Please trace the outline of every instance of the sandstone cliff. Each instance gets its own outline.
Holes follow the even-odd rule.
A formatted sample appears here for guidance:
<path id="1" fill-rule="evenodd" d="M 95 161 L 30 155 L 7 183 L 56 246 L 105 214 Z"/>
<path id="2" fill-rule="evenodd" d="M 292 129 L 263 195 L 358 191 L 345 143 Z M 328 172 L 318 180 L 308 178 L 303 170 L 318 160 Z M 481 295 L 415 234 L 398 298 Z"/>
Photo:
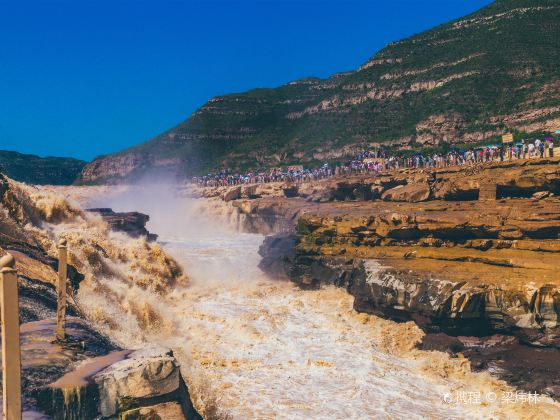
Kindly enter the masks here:
<path id="1" fill-rule="evenodd" d="M 425 347 L 441 349 L 438 340 L 476 360 L 475 366 L 495 366 L 501 376 L 520 386 L 559 397 L 560 388 L 552 365 L 560 347 L 560 266 L 557 260 L 560 250 L 560 158 L 497 163 L 465 168 L 449 168 L 430 171 L 410 170 L 373 177 L 363 175 L 298 185 L 275 184 L 207 189 L 189 187 L 188 194 L 224 202 L 238 213 L 240 226 L 246 230 L 274 234 L 263 243 L 261 268 L 275 277 L 289 279 L 304 288 L 318 288 L 328 283 L 344 288 L 354 297 L 354 308 L 359 311 L 400 320 L 413 320 L 429 333 Z M 529 353 L 524 345 L 540 347 L 538 355 Z M 466 336 L 495 338 L 473 339 Z"/>

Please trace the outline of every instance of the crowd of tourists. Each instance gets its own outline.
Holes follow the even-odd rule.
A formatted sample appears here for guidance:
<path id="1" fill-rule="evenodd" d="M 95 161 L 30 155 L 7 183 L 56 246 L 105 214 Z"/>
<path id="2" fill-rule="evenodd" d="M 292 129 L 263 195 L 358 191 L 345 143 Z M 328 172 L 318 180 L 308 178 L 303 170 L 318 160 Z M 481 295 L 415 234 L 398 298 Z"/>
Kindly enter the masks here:
<path id="1" fill-rule="evenodd" d="M 247 184 L 277 182 L 292 182 L 296 183 L 314 181 L 340 175 L 361 174 L 368 174 L 376 175 L 382 172 L 414 168 L 440 168 L 454 166 L 464 166 L 496 161 L 510 161 L 516 159 L 528 159 L 548 157 L 554 157 L 554 140 L 550 137 L 543 140 L 537 139 L 533 141 L 523 140 L 517 143 L 506 143 L 499 145 L 491 145 L 464 150 L 456 148 L 446 153 L 440 153 L 426 154 L 418 153 L 408 156 L 393 155 L 382 149 L 361 152 L 351 160 L 337 164 L 325 164 L 317 168 L 310 169 L 299 166 L 272 169 L 265 171 L 248 171 L 243 174 L 233 174 L 226 171 L 192 178 L 192 182 L 203 186 L 227 186 Z"/>

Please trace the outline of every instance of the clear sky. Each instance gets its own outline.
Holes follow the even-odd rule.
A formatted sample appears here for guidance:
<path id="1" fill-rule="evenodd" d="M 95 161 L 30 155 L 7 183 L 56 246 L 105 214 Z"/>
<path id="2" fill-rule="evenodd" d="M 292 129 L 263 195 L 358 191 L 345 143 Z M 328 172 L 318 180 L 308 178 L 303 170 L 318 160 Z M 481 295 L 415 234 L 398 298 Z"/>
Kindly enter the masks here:
<path id="1" fill-rule="evenodd" d="M 130 0 L 0 0 L 0 149 L 43 155 L 71 156 L 89 160 L 100 154 L 111 153 L 144 141 L 177 124 L 213 96 L 258 87 L 272 87 L 307 76 L 327 77 L 336 72 L 355 69 L 386 44 L 474 11 L 487 4 L 490 0 L 234 0 L 134 1 Z"/>

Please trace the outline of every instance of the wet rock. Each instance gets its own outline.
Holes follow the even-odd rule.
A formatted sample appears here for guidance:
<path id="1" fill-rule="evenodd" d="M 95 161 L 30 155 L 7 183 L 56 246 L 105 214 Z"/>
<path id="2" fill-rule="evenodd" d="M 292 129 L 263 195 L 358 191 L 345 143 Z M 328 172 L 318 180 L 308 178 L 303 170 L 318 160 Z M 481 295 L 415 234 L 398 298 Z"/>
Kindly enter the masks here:
<path id="1" fill-rule="evenodd" d="M 433 333 L 431 334 L 426 334 L 422 339 L 418 346 L 421 350 L 438 351 L 445 352 L 453 354 L 458 353 L 463 351 L 465 347 L 464 343 L 459 338 L 448 335 L 444 333 Z"/>
<path id="2" fill-rule="evenodd" d="M 158 415 L 166 419 L 201 419 L 192 404 L 187 388 L 182 378 L 177 361 L 170 350 L 156 345 L 150 345 L 144 348 L 134 351 L 125 350 L 112 352 L 107 355 L 85 360 L 72 371 L 67 373 L 48 386 L 41 388 L 37 394 L 40 407 L 56 419 L 115 418 L 159 418 L 154 416 Z"/>
<path id="3" fill-rule="evenodd" d="M 157 240 L 157 235 L 149 232 L 145 227 L 150 218 L 148 215 L 137 212 L 115 212 L 109 208 L 92 208 L 85 210 L 89 212 L 99 214 L 112 230 L 126 233 L 132 237 L 144 237 L 151 241 Z"/>
<path id="4" fill-rule="evenodd" d="M 38 406 L 49 414 L 60 416 L 54 418 L 65 418 L 64 394 L 61 392 L 58 399 L 54 397 L 53 389 L 48 386 L 72 370 L 74 365 L 96 357 L 102 356 L 116 350 L 114 345 L 95 331 L 84 321 L 75 317 L 68 317 L 66 325 L 67 340 L 61 343 L 55 341 L 55 333 L 56 319 L 52 318 L 21 324 L 22 364 L 22 385 L 24 400 L 29 407 Z M 84 416 L 76 418 L 87 418 L 91 411 L 91 406 L 85 404 L 80 407 L 76 407 L 79 414 Z M 82 395 L 75 395 L 77 399 L 86 396 L 88 390 L 84 389 Z"/>
<path id="5" fill-rule="evenodd" d="M 432 350 L 443 351 L 455 356 L 466 357 L 470 361 L 472 369 L 476 371 L 491 370 L 494 375 L 527 392 L 535 392 L 551 396 L 556 399 L 560 399 L 560 368 L 557 362 L 560 352 L 557 348 L 544 348 L 524 345 L 515 337 L 498 334 L 484 337 L 464 336 L 455 337 L 442 333 L 429 333 L 424 336 L 418 347 L 424 350 Z"/>
<path id="6" fill-rule="evenodd" d="M 157 346 L 150 346 L 132 353 L 126 359 L 116 363 L 94 376 L 92 380 L 98 386 L 100 398 L 99 406 L 101 415 L 105 417 L 113 416 L 124 409 L 122 408 L 141 404 L 141 400 L 148 400 L 174 393 L 179 390 L 181 376 L 178 365 L 170 350 Z"/>
<path id="7" fill-rule="evenodd" d="M 262 258 L 259 264 L 259 268 L 269 276 L 276 279 L 289 279 L 289 273 L 291 262 L 295 256 L 296 236 L 289 234 L 279 234 L 266 237 L 259 249 L 259 254 Z"/>
<path id="8" fill-rule="evenodd" d="M 292 280 L 305 288 L 318 287 L 322 284 L 331 284 L 346 288 L 355 298 L 354 306 L 357 311 L 409 320 L 420 315 L 423 319 L 423 326 L 429 329 L 439 329 L 448 333 L 480 335 L 505 332 L 519 336 L 525 342 L 541 345 L 556 346 L 560 344 L 555 331 L 560 330 L 560 293 L 556 287 L 544 286 L 530 292 L 513 288 L 508 289 L 500 285 L 478 285 L 437 279 L 383 266 L 375 260 L 349 259 L 334 252 L 308 253 L 302 254 L 298 245 L 290 274 Z M 418 260 L 418 253 L 408 251 L 402 258 L 406 260 Z M 527 340 L 526 330 L 539 330 L 544 333 Z"/>

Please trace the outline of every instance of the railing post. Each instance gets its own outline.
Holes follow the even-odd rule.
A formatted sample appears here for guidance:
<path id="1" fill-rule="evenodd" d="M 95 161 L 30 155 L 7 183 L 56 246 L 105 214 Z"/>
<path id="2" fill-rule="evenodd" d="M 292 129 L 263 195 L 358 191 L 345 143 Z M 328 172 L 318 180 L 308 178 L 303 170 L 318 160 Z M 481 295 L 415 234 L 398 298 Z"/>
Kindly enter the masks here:
<path id="1" fill-rule="evenodd" d="M 58 247 L 59 253 L 58 272 L 57 295 L 57 316 L 56 339 L 62 342 L 65 338 L 66 295 L 67 291 L 67 244 L 66 240 L 61 240 Z"/>
<path id="2" fill-rule="evenodd" d="M 10 253 L 0 259 L 0 297 L 2 325 L 2 353 L 3 375 L 3 418 L 9 420 L 21 420 L 22 416 L 21 383 L 21 364 L 20 341 L 19 315 L 17 271 L 15 268 L 15 259 Z"/>

